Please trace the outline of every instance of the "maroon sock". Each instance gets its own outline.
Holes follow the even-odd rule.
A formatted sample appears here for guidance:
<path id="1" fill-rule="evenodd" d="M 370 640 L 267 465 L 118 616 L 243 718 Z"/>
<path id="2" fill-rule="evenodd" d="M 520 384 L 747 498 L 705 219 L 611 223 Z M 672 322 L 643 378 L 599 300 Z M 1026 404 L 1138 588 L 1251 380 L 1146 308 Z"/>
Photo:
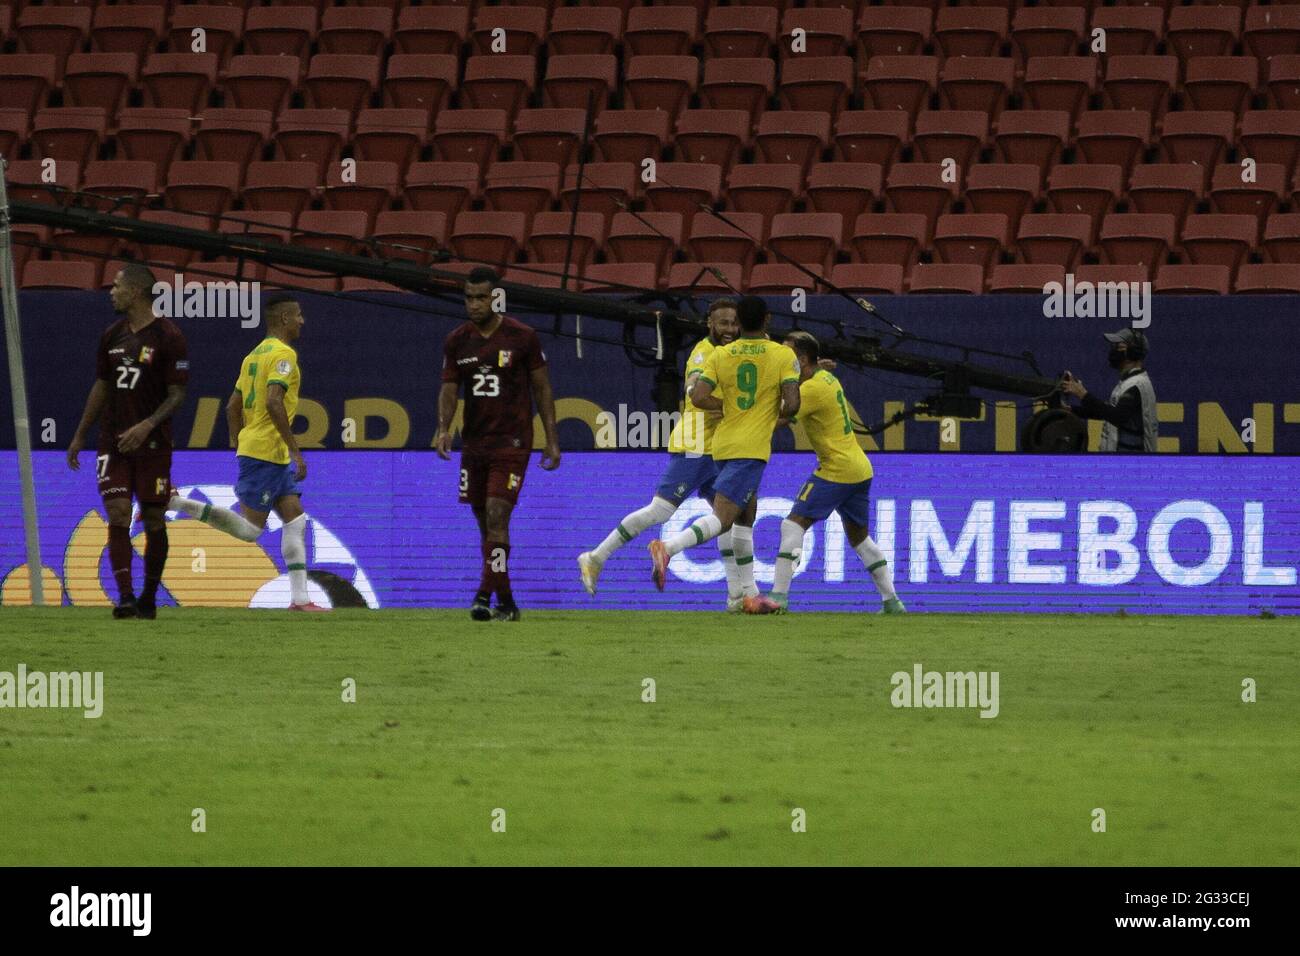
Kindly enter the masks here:
<path id="1" fill-rule="evenodd" d="M 165 565 L 169 547 L 166 526 L 153 530 L 146 529 L 146 544 L 144 556 L 144 583 L 140 598 L 148 602 L 155 601 L 157 591 Z"/>
<path id="2" fill-rule="evenodd" d="M 110 524 L 109 529 L 108 543 L 111 569 L 118 589 L 120 598 L 125 601 L 134 598 L 132 579 L 132 567 L 134 552 L 131 542 L 129 528 Z"/>
<path id="3" fill-rule="evenodd" d="M 514 605 L 508 569 L 510 547 L 508 543 L 495 542 L 490 545 L 490 552 L 489 563 L 495 566 L 493 588 L 498 596 L 498 606 Z M 495 552 L 495 558 L 490 556 Z"/>
<path id="4" fill-rule="evenodd" d="M 491 567 L 491 550 L 493 545 L 484 538 L 481 542 L 481 577 L 478 592 L 489 597 L 494 589 L 495 577 Z"/>

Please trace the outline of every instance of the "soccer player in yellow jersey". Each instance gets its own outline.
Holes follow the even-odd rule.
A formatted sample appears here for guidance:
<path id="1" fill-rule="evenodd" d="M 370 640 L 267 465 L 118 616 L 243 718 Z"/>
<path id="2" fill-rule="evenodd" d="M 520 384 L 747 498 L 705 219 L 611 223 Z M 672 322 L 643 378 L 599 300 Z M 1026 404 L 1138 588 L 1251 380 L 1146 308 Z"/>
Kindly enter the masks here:
<path id="1" fill-rule="evenodd" d="M 297 354 L 291 344 L 298 339 L 305 321 L 298 301 L 283 296 L 266 302 L 262 309 L 267 325 L 267 337 L 245 357 L 226 409 L 231 437 L 237 439 L 238 480 L 235 488 L 243 513 L 173 496 L 170 506 L 243 540 L 254 541 L 264 528 L 270 511 L 274 510 L 283 522 L 281 549 L 291 587 L 290 611 L 328 611 L 308 599 L 305 537 L 307 517 L 301 506 L 298 482 L 305 480 L 307 468 L 291 428 L 298 403 L 300 372 Z"/>
<path id="2" fill-rule="evenodd" d="M 788 605 L 788 593 L 806 529 L 835 511 L 840 514 L 848 541 L 867 567 L 883 600 L 883 613 L 901 613 L 906 610 L 895 592 L 890 569 L 882 551 L 868 535 L 869 492 L 874 469 L 856 440 L 843 391 L 836 377 L 818 365 L 820 347 L 816 338 L 807 332 L 794 331 L 784 341 L 798 356 L 801 399 L 796 420 L 802 424 L 817 457 L 818 467 L 802 487 L 789 516 L 782 521 L 780 547 L 769 598 L 784 611 Z"/>
<path id="3" fill-rule="evenodd" d="M 771 452 L 772 434 L 779 418 L 791 419 L 799 410 L 799 364 L 793 352 L 785 345 L 768 340 L 765 330 L 770 317 L 762 299 L 746 295 L 738 303 L 739 336 L 730 344 L 714 349 L 705 360 L 704 367 L 689 395 L 696 408 L 723 413 L 713 434 L 713 457 L 718 467 L 712 511 L 669 540 L 650 542 L 654 583 L 662 591 L 670 558 L 689 547 L 712 540 L 741 520 L 751 528 L 756 514 L 758 486 Z M 769 599 L 756 596 L 744 598 L 743 604 L 775 609 Z M 742 582 L 753 580 L 752 562 L 742 567 Z"/>
<path id="4" fill-rule="evenodd" d="M 686 400 L 681 419 L 676 423 L 669 440 L 669 462 L 650 504 L 625 516 L 596 549 L 579 554 L 578 561 L 582 582 L 589 594 L 595 595 L 597 581 L 604 564 L 613 553 L 650 527 L 667 521 L 689 495 L 696 492 L 707 501 L 712 502 L 717 469 L 711 454 L 717 415 L 700 410 L 690 401 L 689 394 L 714 349 L 732 342 L 737 333 L 736 299 L 720 298 L 711 303 L 708 314 L 709 335 L 696 344 L 687 360 L 685 371 Z M 740 582 L 740 567 L 753 561 L 752 527 L 737 522 L 733 529 L 718 536 L 718 546 L 724 562 L 728 586 L 728 610 L 739 611 L 746 593 Z M 757 587 L 751 584 L 750 596 L 758 595 Z"/>

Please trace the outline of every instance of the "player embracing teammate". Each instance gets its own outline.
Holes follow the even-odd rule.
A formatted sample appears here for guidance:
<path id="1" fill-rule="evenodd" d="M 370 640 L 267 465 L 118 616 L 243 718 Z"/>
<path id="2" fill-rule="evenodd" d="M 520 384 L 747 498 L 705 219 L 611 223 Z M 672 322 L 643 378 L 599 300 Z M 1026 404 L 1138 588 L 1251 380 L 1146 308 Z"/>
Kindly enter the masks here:
<path id="1" fill-rule="evenodd" d="M 521 614 L 513 596 L 509 575 L 509 521 L 521 491 L 533 442 L 533 404 L 537 405 L 545 433 L 545 447 L 540 461 L 544 470 L 557 469 L 561 459 L 553 396 L 544 354 L 535 330 L 493 308 L 505 299 L 495 270 L 482 266 L 470 272 L 463 287 L 468 321 L 451 332 L 445 341 L 435 449 L 441 458 L 450 459 L 452 425 L 462 388 L 464 400 L 459 499 L 472 507 L 480 532 L 482 562 L 480 583 L 469 612 L 473 620 L 519 621 Z M 489 603 L 494 592 L 498 601 L 494 610 Z"/>

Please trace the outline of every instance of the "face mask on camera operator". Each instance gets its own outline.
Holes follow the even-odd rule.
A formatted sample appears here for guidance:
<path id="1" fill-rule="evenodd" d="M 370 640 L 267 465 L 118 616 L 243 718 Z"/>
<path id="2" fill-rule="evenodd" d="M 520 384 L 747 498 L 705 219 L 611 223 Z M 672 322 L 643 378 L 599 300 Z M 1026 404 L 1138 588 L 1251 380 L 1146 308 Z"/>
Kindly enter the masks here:
<path id="1" fill-rule="evenodd" d="M 1081 400 L 1073 410 L 1078 416 L 1103 420 L 1099 450 L 1109 452 L 1155 452 L 1157 436 L 1156 398 L 1151 380 L 1143 365 L 1148 349 L 1147 337 L 1138 330 L 1128 328 L 1103 335 L 1109 343 L 1108 364 L 1120 372 L 1120 378 L 1107 401 L 1090 394 L 1081 380 L 1077 379 L 1068 370 L 1064 373 L 1060 386 L 1063 392 Z"/>

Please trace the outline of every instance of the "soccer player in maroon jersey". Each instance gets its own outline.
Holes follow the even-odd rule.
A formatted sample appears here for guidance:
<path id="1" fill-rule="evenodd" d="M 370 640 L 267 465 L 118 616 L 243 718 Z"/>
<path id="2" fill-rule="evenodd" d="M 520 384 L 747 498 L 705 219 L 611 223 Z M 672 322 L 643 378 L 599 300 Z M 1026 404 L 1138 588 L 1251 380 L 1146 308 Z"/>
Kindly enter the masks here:
<path id="1" fill-rule="evenodd" d="M 79 470 L 79 455 L 92 422 L 98 419 L 97 481 L 109 520 L 108 548 L 120 599 L 112 614 L 116 618 L 156 618 L 156 593 L 167 559 L 168 543 L 164 514 L 172 489 L 170 473 L 172 453 L 171 416 L 184 401 L 189 367 L 185 337 L 172 321 L 154 315 L 152 289 L 155 278 L 146 266 L 130 263 L 119 272 L 109 294 L 114 311 L 122 316 L 101 335 L 97 353 L 96 380 L 89 393 L 83 415 L 66 453 L 70 469 Z M 143 588 L 137 600 L 133 590 L 132 565 L 134 554 L 130 536 L 133 497 L 139 502 L 146 535 Z"/>
<path id="2" fill-rule="evenodd" d="M 535 330 L 492 308 L 499 279 L 494 270 L 481 266 L 469 273 L 463 290 L 469 321 L 452 331 L 445 343 L 435 448 L 442 459 L 450 459 L 451 439 L 450 430 L 462 384 L 465 389 L 459 500 L 472 506 L 481 535 L 482 567 L 480 586 L 469 611 L 473 620 L 519 621 L 520 613 L 511 592 L 508 569 L 510 547 L 509 520 L 520 493 L 532 445 L 534 403 L 541 415 L 546 443 L 540 462 L 544 470 L 554 470 L 560 463 L 555 407 L 544 354 Z M 498 596 L 495 613 L 489 604 L 493 591 Z"/>

